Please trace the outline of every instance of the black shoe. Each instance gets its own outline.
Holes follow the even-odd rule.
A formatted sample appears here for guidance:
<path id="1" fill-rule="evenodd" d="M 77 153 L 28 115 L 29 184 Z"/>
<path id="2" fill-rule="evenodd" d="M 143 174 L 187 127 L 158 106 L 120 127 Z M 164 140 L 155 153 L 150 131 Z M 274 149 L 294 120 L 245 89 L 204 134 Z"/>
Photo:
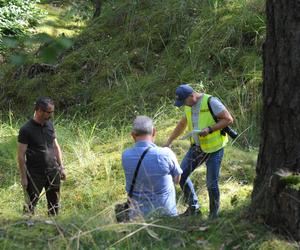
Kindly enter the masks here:
<path id="1" fill-rule="evenodd" d="M 197 209 L 193 207 L 188 207 L 185 212 L 180 215 L 183 216 L 193 216 L 198 215 L 196 216 L 200 215 L 201 216 L 202 214 L 200 210 L 201 209 Z"/>

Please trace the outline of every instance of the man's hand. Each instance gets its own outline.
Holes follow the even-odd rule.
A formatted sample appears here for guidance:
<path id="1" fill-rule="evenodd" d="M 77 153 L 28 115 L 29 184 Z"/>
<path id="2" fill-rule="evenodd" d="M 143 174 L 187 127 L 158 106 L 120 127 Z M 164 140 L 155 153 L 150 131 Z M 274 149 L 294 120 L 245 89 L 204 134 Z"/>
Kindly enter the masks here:
<path id="1" fill-rule="evenodd" d="M 209 128 L 204 128 L 204 130 L 203 128 L 199 134 L 199 136 L 204 137 L 208 135 L 209 133 Z"/>
<path id="2" fill-rule="evenodd" d="M 180 183 L 181 175 L 177 175 L 179 176 L 174 176 L 173 179 L 174 183 L 177 185 Z"/>
<path id="3" fill-rule="evenodd" d="M 185 116 L 183 116 L 170 136 L 167 141 L 163 146 L 164 147 L 170 147 L 170 146 L 175 139 L 184 132 L 185 129 L 187 125 L 187 120 Z"/>
<path id="4" fill-rule="evenodd" d="M 24 187 L 22 188 L 27 188 L 28 184 L 27 173 L 27 169 L 26 164 L 25 155 L 28 145 L 26 144 L 18 143 L 18 162 L 20 174 L 21 184 Z"/>
<path id="5" fill-rule="evenodd" d="M 65 180 L 64 181 L 66 180 L 66 175 L 65 170 L 63 166 L 60 166 L 60 174 L 61 180 Z"/>

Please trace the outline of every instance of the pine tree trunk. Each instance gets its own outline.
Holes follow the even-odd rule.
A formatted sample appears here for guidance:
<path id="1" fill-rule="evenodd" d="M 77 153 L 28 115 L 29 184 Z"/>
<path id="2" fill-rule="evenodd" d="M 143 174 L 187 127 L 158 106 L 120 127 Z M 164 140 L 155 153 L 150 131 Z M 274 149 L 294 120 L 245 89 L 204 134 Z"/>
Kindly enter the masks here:
<path id="1" fill-rule="evenodd" d="M 257 174 L 252 195 L 252 206 L 254 214 L 260 216 L 268 224 L 282 229 L 296 240 L 300 240 L 300 190 L 289 185 L 283 181 L 282 175 L 296 175 L 299 181 L 300 165 L 300 0 L 267 0 L 266 6 L 267 22 L 267 34 L 264 46 L 264 68 L 262 136 L 256 172 Z"/>
<path id="2" fill-rule="evenodd" d="M 99 17 L 101 13 L 102 1 L 100 0 L 93 0 L 94 7 L 94 11 L 93 18 L 95 18 Z"/>

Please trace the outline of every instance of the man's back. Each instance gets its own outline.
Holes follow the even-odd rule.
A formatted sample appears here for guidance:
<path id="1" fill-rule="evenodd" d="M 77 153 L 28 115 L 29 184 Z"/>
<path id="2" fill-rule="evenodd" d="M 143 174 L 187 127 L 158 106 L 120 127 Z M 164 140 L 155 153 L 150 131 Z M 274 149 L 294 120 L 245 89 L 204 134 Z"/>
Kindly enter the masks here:
<path id="1" fill-rule="evenodd" d="M 174 153 L 168 148 L 164 148 L 158 147 L 153 143 L 145 141 L 139 141 L 131 148 L 125 150 L 122 156 L 122 161 L 126 178 L 126 191 L 129 192 L 133 176 L 139 159 L 143 152 L 149 147 L 151 148 L 146 155 L 141 165 L 136 181 L 133 193 L 133 199 L 138 202 L 141 211 L 143 215 L 147 215 L 150 212 L 157 209 L 161 209 L 163 214 L 172 215 L 177 215 L 175 192 L 175 189 L 173 181 L 173 177 L 180 175 L 182 171 L 181 170 Z"/>

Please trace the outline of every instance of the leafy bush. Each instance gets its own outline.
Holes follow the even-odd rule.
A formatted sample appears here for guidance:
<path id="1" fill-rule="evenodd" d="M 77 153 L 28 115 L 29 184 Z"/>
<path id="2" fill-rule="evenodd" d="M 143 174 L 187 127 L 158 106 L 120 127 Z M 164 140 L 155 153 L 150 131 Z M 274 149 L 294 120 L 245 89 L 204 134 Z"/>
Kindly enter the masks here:
<path id="1" fill-rule="evenodd" d="M 12 37 L 17 38 L 23 36 L 28 32 L 29 28 L 33 27 L 37 25 L 39 18 L 44 14 L 41 10 L 37 8 L 36 4 L 40 1 L 38 0 L 0 0 L 0 51 L 6 48 L 3 42 L 3 37 Z"/>

